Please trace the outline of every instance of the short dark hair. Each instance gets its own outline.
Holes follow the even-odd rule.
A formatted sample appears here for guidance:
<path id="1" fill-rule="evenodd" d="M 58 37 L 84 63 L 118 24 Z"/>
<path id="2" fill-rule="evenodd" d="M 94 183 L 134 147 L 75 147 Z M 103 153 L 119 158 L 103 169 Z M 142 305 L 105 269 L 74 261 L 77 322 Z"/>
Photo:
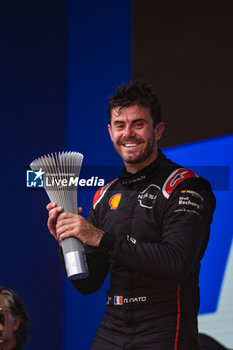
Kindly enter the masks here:
<path id="1" fill-rule="evenodd" d="M 111 125 L 112 110 L 117 107 L 120 107 L 120 110 L 125 107 L 136 105 L 142 107 L 148 107 L 152 118 L 154 128 L 161 120 L 161 107 L 159 102 L 153 90 L 152 86 L 147 84 L 142 80 L 136 80 L 138 81 L 132 82 L 128 85 L 122 85 L 121 87 L 117 87 L 114 95 L 109 97 L 108 113 L 109 115 L 109 122 Z"/>
<path id="2" fill-rule="evenodd" d="M 19 298 L 17 294 L 11 289 L 4 286 L 0 286 L 0 293 L 4 296 L 12 317 L 18 317 L 22 320 L 16 332 L 16 337 L 17 345 L 20 346 L 24 345 L 28 340 L 29 338 L 28 328 L 30 325 L 30 321 L 25 306 Z"/>

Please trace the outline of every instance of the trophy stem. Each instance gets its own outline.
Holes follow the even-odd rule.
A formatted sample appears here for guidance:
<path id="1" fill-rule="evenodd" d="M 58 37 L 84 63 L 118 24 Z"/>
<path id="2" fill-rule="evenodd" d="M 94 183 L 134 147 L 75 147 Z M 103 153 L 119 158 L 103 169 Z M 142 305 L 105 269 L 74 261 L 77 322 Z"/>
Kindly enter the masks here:
<path id="1" fill-rule="evenodd" d="M 81 242 L 77 239 L 73 237 L 70 237 L 65 239 L 61 242 L 64 258 L 67 274 L 68 278 L 72 280 L 77 279 L 86 278 L 88 275 L 88 270 L 84 248 Z"/>

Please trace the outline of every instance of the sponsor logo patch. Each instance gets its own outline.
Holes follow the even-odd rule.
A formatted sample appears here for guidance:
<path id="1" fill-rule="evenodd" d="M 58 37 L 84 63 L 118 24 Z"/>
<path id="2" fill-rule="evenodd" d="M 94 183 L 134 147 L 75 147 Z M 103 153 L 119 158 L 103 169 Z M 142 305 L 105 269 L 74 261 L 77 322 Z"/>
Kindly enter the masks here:
<path id="1" fill-rule="evenodd" d="M 135 245 L 137 241 L 136 240 L 134 237 L 129 237 L 131 236 L 127 235 L 127 240 L 131 242 Z"/>
<path id="2" fill-rule="evenodd" d="M 178 204 L 179 208 L 176 209 L 175 212 L 183 212 L 194 213 L 200 216 L 201 216 L 201 211 L 203 207 L 203 203 L 204 199 L 196 192 L 190 190 L 191 191 L 185 190 L 183 190 L 179 192 L 183 194 L 184 195 L 180 195 L 178 199 Z M 190 192 L 191 192 L 193 193 L 189 193 Z"/>
<path id="3" fill-rule="evenodd" d="M 178 203 L 179 205 L 190 206 L 196 207 L 198 209 L 202 208 L 201 207 L 198 203 L 191 201 L 189 197 L 188 196 L 186 197 L 179 197 L 179 203 Z"/>
<path id="4" fill-rule="evenodd" d="M 183 208 L 182 209 L 178 209 L 174 211 L 177 212 L 184 212 L 198 214 L 196 215 L 200 216 L 199 212 L 195 211 L 197 210 L 192 210 Z"/>
<path id="5" fill-rule="evenodd" d="M 111 209 L 114 210 L 118 208 L 121 198 L 121 194 L 115 194 L 114 196 L 110 198 L 109 203 Z"/>
<path id="6" fill-rule="evenodd" d="M 204 199 L 200 194 L 195 191 L 191 190 L 181 190 L 180 193 L 184 194 L 184 193 L 192 195 L 192 196 L 197 198 L 201 200 L 202 201 L 204 201 Z"/>
<path id="7" fill-rule="evenodd" d="M 158 193 L 158 192 L 160 189 L 160 187 L 154 184 L 151 184 L 143 191 L 139 193 L 138 198 L 139 204 L 143 207 L 150 209 L 152 209 L 155 203 Z"/>

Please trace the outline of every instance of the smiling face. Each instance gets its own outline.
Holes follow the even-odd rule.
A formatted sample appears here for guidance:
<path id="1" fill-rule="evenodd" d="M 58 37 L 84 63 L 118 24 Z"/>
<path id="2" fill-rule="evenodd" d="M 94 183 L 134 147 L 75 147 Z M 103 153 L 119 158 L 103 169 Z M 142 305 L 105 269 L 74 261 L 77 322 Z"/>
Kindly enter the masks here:
<path id="1" fill-rule="evenodd" d="M 153 121 L 150 114 L 149 108 L 136 105 L 122 108 L 117 107 L 112 110 L 111 125 L 108 125 L 109 133 L 114 146 L 116 150 L 123 160 L 128 172 L 135 173 L 150 164 L 157 156 L 157 142 L 162 134 L 164 126 L 162 122 L 158 123 L 154 129 L 153 125 Z"/>
<path id="2" fill-rule="evenodd" d="M 0 316 L 1 314 L 0 321 L 0 349 L 7 350 L 13 349 L 15 347 L 16 343 L 16 332 L 18 328 L 20 323 L 19 319 L 17 320 L 13 318 L 11 314 L 5 298 L 4 295 L 0 294 Z"/>

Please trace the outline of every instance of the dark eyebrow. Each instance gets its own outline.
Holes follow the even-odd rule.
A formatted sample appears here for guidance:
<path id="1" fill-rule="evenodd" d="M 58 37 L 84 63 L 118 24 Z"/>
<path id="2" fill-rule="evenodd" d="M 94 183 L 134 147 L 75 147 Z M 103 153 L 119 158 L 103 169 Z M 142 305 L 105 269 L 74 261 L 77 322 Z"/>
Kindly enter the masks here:
<path id="1" fill-rule="evenodd" d="M 140 118 L 133 120 L 132 123 L 144 122 L 148 122 L 143 118 Z M 122 120 L 116 120 L 112 123 L 116 125 L 117 124 L 123 124 L 126 122 Z"/>
<path id="2" fill-rule="evenodd" d="M 120 120 L 116 120 L 112 123 L 116 125 L 117 124 L 121 124 L 126 123 L 124 121 Z"/>
<path id="3" fill-rule="evenodd" d="M 133 122 L 133 123 L 142 122 L 140 121 L 146 122 L 146 120 L 142 118 L 137 118 L 139 119 L 135 119 Z"/>

